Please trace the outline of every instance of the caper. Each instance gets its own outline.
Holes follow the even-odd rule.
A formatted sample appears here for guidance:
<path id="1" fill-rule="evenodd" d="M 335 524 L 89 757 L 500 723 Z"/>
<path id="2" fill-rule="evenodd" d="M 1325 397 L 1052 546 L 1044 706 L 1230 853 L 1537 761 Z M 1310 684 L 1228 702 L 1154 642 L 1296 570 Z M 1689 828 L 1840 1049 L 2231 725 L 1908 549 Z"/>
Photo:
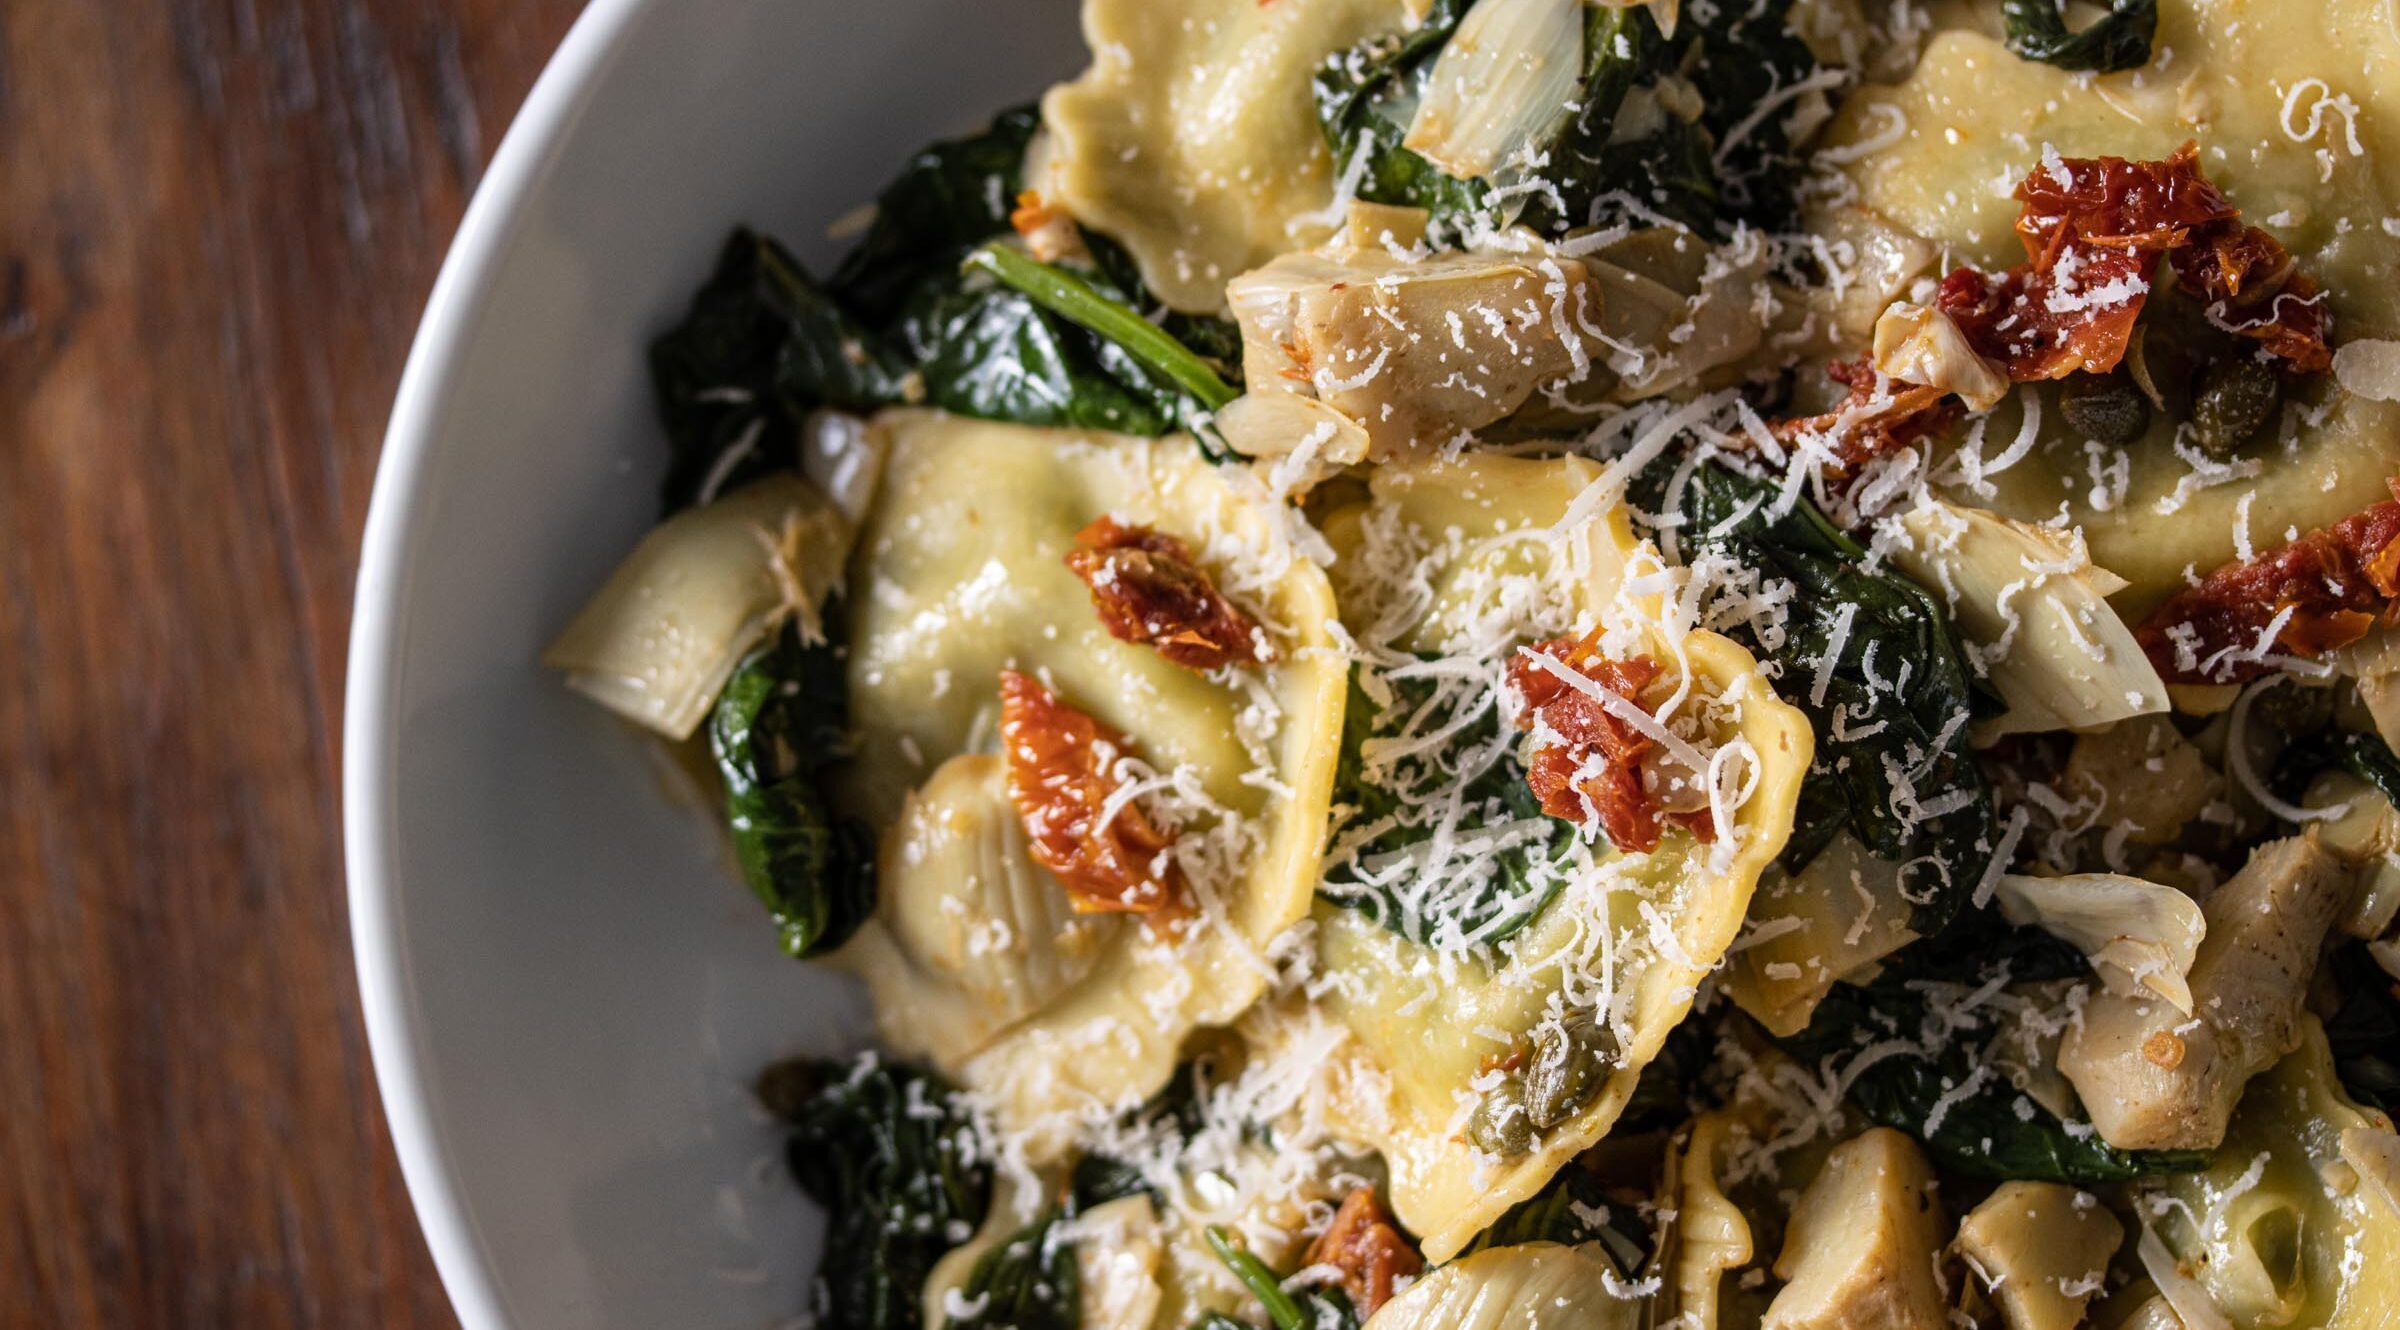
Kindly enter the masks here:
<path id="1" fill-rule="evenodd" d="M 1520 1157 L 1533 1149 L 1536 1131 L 1526 1112 L 1519 1083 L 1512 1077 L 1489 1091 L 1470 1116 L 1466 1128 L 1468 1138 L 1481 1151 L 1506 1158 Z"/>
<path id="2" fill-rule="evenodd" d="M 2123 373 L 2079 374 L 2069 378 L 2060 395 L 2060 408 L 2068 424 L 2087 440 L 2114 447 L 2125 447 L 2139 440 L 2149 429 L 2151 405 L 2138 387 Z"/>
<path id="3" fill-rule="evenodd" d="M 1577 1019 L 1542 1031 L 1524 1076 L 1523 1102 L 1528 1120 L 1537 1129 L 1547 1130 L 1573 1114 L 1596 1096 L 1620 1048 L 1611 1029 L 1604 1021 Z"/>
<path id="4" fill-rule="evenodd" d="M 2195 389 L 2191 423 L 2197 445 L 2210 456 L 2221 459 L 2233 455 L 2274 416 L 2281 402 L 2281 382 L 2273 370 L 2245 355 L 2233 355 L 2214 362 L 2202 371 Z"/>

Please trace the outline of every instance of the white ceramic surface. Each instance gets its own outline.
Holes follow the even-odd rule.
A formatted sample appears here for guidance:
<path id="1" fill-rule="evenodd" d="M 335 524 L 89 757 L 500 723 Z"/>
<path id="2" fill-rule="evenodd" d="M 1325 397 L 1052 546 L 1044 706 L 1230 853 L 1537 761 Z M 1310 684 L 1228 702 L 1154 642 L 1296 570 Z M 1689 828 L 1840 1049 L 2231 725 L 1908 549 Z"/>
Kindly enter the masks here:
<path id="1" fill-rule="evenodd" d="M 746 1077 L 773 1056 L 843 1047 L 861 1030 L 859 1001 L 844 983 L 779 957 L 761 913 L 730 877 L 706 826 L 665 797 L 645 741 L 537 672 L 536 651 L 647 525 L 664 459 L 641 366 L 644 343 L 678 314 L 731 224 L 749 220 L 786 238 L 813 264 L 833 257 L 824 226 L 862 202 L 924 140 L 972 129 L 1081 63 L 1069 0 L 594 0 L 525 104 L 468 213 L 433 296 L 402 384 L 373 498 L 356 598 L 345 736 L 345 805 L 354 941 L 376 1068 L 408 1183 L 444 1281 L 468 1327 L 769 1327 L 800 1309 L 818 1222 L 773 1163 L 775 1137 L 746 1101 Z"/>

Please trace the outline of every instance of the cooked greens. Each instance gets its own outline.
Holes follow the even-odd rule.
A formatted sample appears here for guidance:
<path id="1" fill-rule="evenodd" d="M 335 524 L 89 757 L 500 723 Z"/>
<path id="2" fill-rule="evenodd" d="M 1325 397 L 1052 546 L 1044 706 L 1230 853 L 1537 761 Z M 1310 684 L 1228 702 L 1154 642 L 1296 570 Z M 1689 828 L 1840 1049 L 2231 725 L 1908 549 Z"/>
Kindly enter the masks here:
<path id="1" fill-rule="evenodd" d="M 2378 735 L 2354 731 L 2327 730 L 2295 739 L 2285 749 L 2276 764 L 2273 782 L 2277 793 L 2287 799 L 2298 799 L 2316 775 L 2328 769 L 2342 770 L 2373 787 L 2384 798 L 2400 808 L 2400 759 Z"/>
<path id="2" fill-rule="evenodd" d="M 1473 0 L 1437 0 L 1423 24 L 1409 32 L 1373 39 L 1326 62 L 1314 82 L 1320 124 L 1342 170 L 1358 173 L 1358 198 L 1426 209 L 1452 233 L 1516 222 L 1550 235 L 1619 222 L 1674 221 L 1713 238 L 1733 220 L 1772 220 L 1788 203 L 1794 147 L 1788 117 L 1768 113 L 1792 100 L 1819 67 L 1786 23 L 1791 1 L 1689 7 L 1670 38 L 1645 7 L 1591 5 L 1584 12 L 1583 71 L 1573 108 L 1552 137 L 1490 181 L 1452 176 L 1402 144 L 1435 63 Z"/>
<path id="3" fill-rule="evenodd" d="M 881 343 L 808 276 L 802 266 L 775 242 L 742 227 L 727 240 L 712 276 L 696 295 L 682 323 L 651 345 L 649 359 L 655 394 L 670 447 L 669 469 L 661 490 L 668 513 L 772 472 L 796 467 L 798 431 L 807 411 L 819 405 L 865 410 L 901 397 L 901 369 Z"/>
<path id="4" fill-rule="evenodd" d="M 1003 111 L 981 133 L 933 144 L 920 151 L 878 195 L 870 228 L 839 264 L 828 284 L 844 303 L 878 325 L 887 324 L 908 301 L 912 290 L 926 278 L 942 276 L 967 249 L 1011 230 L 1011 217 L 1023 185 L 1023 162 L 1039 126 L 1039 111 L 1029 105 Z"/>
<path id="5" fill-rule="evenodd" d="M 2002 14 L 2008 48 L 2021 58 L 2049 64 L 2062 69 L 2107 73 L 2137 68 L 2149 63 L 2157 21 L 2157 0 L 2110 0 L 2110 13 L 2079 32 L 2069 32 L 2060 0 L 2002 0 Z"/>
<path id="6" fill-rule="evenodd" d="M 974 1123 L 958 1105 L 950 1087 L 933 1075 L 869 1058 L 852 1065 L 818 1061 L 781 1064 L 761 1079 L 760 1099 L 790 1125 L 787 1161 L 798 1184 L 831 1216 L 819 1272 L 821 1324 L 843 1330 L 915 1330 L 922 1325 L 920 1293 L 933 1265 L 982 1223 L 992 1194 L 991 1172 L 978 1149 Z"/>
<path id="7" fill-rule="evenodd" d="M 1281 1279 L 1253 1254 L 1235 1243 L 1223 1228 L 1211 1225 L 1205 1236 L 1215 1254 L 1266 1310 L 1272 1330 L 1356 1330 L 1360 1321 L 1346 1296 L 1338 1288 L 1314 1287 L 1293 1291 L 1285 1290 Z M 1201 1330 L 1243 1324 L 1228 1317 L 1213 1315 L 1200 1322 Z"/>
<path id="8" fill-rule="evenodd" d="M 876 894 L 875 838 L 872 827 L 834 811 L 826 779 L 849 749 L 846 677 L 840 651 L 832 642 L 809 642 L 796 622 L 738 666 L 708 722 L 710 748 L 724 785 L 728 823 L 744 880 L 770 911 L 785 951 L 796 959 L 831 951 L 849 938 L 873 911 Z"/>
<path id="9" fill-rule="evenodd" d="M 1701 549 L 1718 551 L 1791 587 L 1788 615 L 1773 639 L 1744 625 L 1733 634 L 1778 670 L 1778 693 L 1810 715 L 1818 746 L 1782 862 L 1797 873 L 1846 828 L 1883 861 L 1924 867 L 1909 874 L 1910 927 L 1923 936 L 1937 933 L 1975 889 L 1999 840 L 1991 786 L 1970 747 L 1967 720 L 1992 704 L 1974 685 L 1955 627 L 1938 599 L 1896 571 L 1870 569 L 1865 549 L 1839 530 L 1803 496 L 1784 502 L 1776 485 L 1707 462 L 1673 490 L 1673 465 L 1655 466 L 1636 482 L 1634 498 L 1643 509 L 1676 520 L 1690 558 Z"/>
<path id="10" fill-rule="evenodd" d="M 1867 985 L 1838 984 L 1819 1005 L 1808 1028 L 1780 1043 L 1786 1052 L 1813 1069 L 1847 1073 L 1849 1102 L 1870 1120 L 1914 1135 L 1939 1164 L 1966 1176 L 1990 1180 L 2027 1179 L 2094 1185 L 2204 1168 L 2209 1155 L 2196 1151 L 2121 1150 L 2107 1145 L 2087 1123 L 2069 1124 L 2014 1088 L 1986 1054 L 1997 1031 L 1989 1017 L 1957 1009 L 1959 996 L 2004 985 L 2084 976 L 2086 963 L 2072 948 L 2035 929 L 2009 927 L 1981 911 L 1958 917 L 1947 934 L 1903 951 Z"/>
<path id="11" fill-rule="evenodd" d="M 1058 1231 L 1068 1214 L 1055 1207 L 980 1257 L 958 1293 L 960 1304 L 973 1310 L 946 1318 L 946 1330 L 1076 1330 L 1082 1324 L 1078 1267 L 1074 1243 Z"/>
<path id="12" fill-rule="evenodd" d="M 1143 1134 L 1167 1137 L 1177 1141 L 1189 1140 L 1204 1124 L 1203 1088 L 1213 1072 L 1213 1058 L 1195 1057 L 1181 1064 L 1165 1086 L 1142 1105 L 1124 1115 L 1121 1121 L 1128 1135 Z M 1141 1171 L 1129 1162 L 1095 1150 L 1079 1157 L 1069 1178 L 1069 1193 L 1080 1207 L 1089 1208 L 1135 1194 L 1155 1194 Z"/>
<path id="13" fill-rule="evenodd" d="M 1085 330 L 1134 359 L 1146 373 L 1168 381 L 1183 395 L 1173 402 L 1187 429 L 1204 425 L 1201 413 L 1220 410 L 1240 394 L 1206 360 L 1143 316 L 1141 312 L 1105 289 L 1108 279 L 1096 273 L 1088 279 L 1058 265 L 1044 263 L 1007 246 L 994 243 L 978 247 L 967 259 L 967 267 L 987 273 L 1002 285 L 1025 296 L 1042 309 Z"/>
<path id="14" fill-rule="evenodd" d="M 782 246 L 747 229 L 736 230 L 684 319 L 652 345 L 652 377 L 673 460 L 663 490 L 669 512 L 769 470 L 793 467 L 801 422 L 820 406 L 861 411 L 916 402 L 986 419 L 1151 435 L 1197 429 L 1235 393 L 1224 377 L 1237 368 L 1239 335 L 1220 319 L 1160 315 L 1124 253 L 1098 235 L 1083 235 L 1084 255 L 1045 265 L 992 243 L 1013 235 L 1012 212 L 1022 188 L 1022 162 L 1039 119 L 1029 107 L 1005 112 L 980 134 L 931 146 L 916 156 L 878 199 L 874 223 L 822 285 Z"/>
<path id="15" fill-rule="evenodd" d="M 1485 700 L 1479 715 L 1458 728 L 1441 750 L 1420 757 L 1431 769 L 1465 771 L 1482 764 L 1461 795 L 1455 829 L 1463 834 L 1506 823 L 1541 828 L 1498 854 L 1492 871 L 1471 870 L 1428 897 L 1406 892 L 1417 876 L 1376 871 L 1378 866 L 1436 837 L 1440 823 L 1420 816 L 1417 801 L 1366 775 L 1365 746 L 1433 702 L 1434 685 L 1412 678 L 1386 678 L 1391 701 L 1379 707 L 1360 686 L 1355 666 L 1344 716 L 1334 801 L 1341 814 L 1335 842 L 1345 847 L 1327 864 L 1321 895 L 1332 903 L 1367 913 L 1385 927 L 1415 942 L 1466 939 L 1495 944 L 1523 930 L 1562 890 L 1567 877 L 1559 863 L 1572 851 L 1578 834 L 1574 824 L 1545 814 L 1527 782 L 1525 768 L 1501 737 L 1499 708 Z M 1359 844 L 1349 845 L 1340 833 L 1344 827 L 1384 828 Z"/>
<path id="16" fill-rule="evenodd" d="M 2326 962 L 2340 1003 L 2323 1025 L 2340 1080 L 2353 1099 L 2389 1113 L 2400 1110 L 2400 981 L 2384 971 L 2362 943 L 2334 950 Z"/>

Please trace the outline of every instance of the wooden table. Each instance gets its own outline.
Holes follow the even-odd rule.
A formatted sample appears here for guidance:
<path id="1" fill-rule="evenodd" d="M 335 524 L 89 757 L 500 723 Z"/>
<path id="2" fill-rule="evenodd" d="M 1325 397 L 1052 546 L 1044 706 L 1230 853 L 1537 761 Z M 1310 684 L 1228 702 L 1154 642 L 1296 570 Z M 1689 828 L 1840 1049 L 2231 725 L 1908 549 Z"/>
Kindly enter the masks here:
<path id="1" fill-rule="evenodd" d="M 579 0 L 0 0 L 0 1327 L 409 1327 L 454 1325 L 415 1225 L 381 1118 L 359 1016 L 344 903 L 336 774 L 351 582 L 381 432 L 413 327 L 464 202 L 530 82 L 579 8 Z"/>

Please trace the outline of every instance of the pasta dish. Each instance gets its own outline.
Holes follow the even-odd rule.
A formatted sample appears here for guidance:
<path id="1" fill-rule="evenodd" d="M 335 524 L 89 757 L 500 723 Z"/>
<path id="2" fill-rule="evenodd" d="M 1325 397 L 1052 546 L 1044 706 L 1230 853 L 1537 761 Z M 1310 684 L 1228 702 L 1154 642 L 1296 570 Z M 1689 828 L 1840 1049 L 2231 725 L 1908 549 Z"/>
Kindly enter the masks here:
<path id="1" fill-rule="evenodd" d="M 703 783 L 772 947 L 852 976 L 873 1004 L 875 1047 L 764 1068 L 757 1089 L 829 1234 L 803 1323 L 844 1330 L 1530 1327 L 2097 1330 L 2400 1326 L 2400 559 L 2400 174 L 2385 183 L 2383 127 L 2400 135 L 2400 12 L 2387 0 L 1084 0 L 1085 72 L 906 163 L 820 271 L 745 228 L 648 355 L 666 446 L 662 517 L 546 653 L 569 686 L 650 732 Z"/>

